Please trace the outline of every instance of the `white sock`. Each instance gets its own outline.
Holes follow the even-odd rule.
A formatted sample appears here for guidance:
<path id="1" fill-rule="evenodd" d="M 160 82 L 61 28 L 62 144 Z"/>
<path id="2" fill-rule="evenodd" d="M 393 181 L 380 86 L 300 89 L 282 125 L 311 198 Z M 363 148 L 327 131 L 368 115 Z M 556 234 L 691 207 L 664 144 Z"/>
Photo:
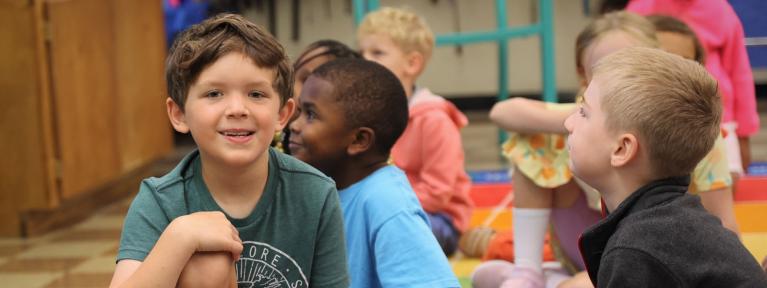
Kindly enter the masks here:
<path id="1" fill-rule="evenodd" d="M 515 265 L 522 267 L 530 268 L 540 272 L 542 271 L 543 249 L 546 231 L 548 227 L 551 209 L 529 208 L 512 208 L 513 222 L 514 249 L 515 261 Z"/>

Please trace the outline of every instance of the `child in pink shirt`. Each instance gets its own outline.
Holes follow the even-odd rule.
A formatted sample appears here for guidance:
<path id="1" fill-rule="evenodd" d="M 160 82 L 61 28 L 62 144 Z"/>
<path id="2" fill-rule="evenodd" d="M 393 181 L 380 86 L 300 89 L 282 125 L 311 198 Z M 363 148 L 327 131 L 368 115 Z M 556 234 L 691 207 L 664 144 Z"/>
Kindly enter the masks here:
<path id="1" fill-rule="evenodd" d="M 741 175 L 750 162 L 750 152 L 749 137 L 759 131 L 759 119 L 756 107 L 754 82 L 744 42 L 744 33 L 741 23 L 731 6 L 723 0 L 631 0 L 627 6 L 627 10 L 643 15 L 660 14 L 672 16 L 681 20 L 690 26 L 695 32 L 702 43 L 706 53 L 706 68 L 715 78 L 718 82 L 724 109 L 723 110 L 722 127 L 730 132 L 726 137 L 728 148 L 728 159 L 731 163 L 730 168 L 735 175 Z"/>

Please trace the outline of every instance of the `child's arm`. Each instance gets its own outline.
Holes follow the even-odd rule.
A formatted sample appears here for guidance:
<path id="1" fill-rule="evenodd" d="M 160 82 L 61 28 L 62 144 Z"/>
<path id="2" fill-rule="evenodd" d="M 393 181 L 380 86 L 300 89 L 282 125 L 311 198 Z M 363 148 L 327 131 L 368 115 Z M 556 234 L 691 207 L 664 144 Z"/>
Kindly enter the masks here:
<path id="1" fill-rule="evenodd" d="M 420 135 L 421 139 L 420 155 L 412 155 L 422 158 L 422 165 L 417 175 L 408 174 L 408 179 L 425 211 L 432 213 L 443 212 L 456 192 L 455 188 L 460 174 L 465 174 L 464 165 L 464 154 L 460 132 L 448 115 L 444 113 L 434 113 L 422 119 L 419 127 L 422 127 Z"/>
<path id="2" fill-rule="evenodd" d="M 744 171 L 747 171 L 751 156 L 750 152 L 749 137 L 759 131 L 759 118 L 756 106 L 756 100 L 754 82 L 751 67 L 745 45 L 744 33 L 742 25 L 732 10 L 730 10 L 731 23 L 729 31 L 722 48 L 722 65 L 731 80 L 733 103 L 734 107 L 732 111 L 734 119 L 737 124 L 736 133 L 738 137 Z"/>
<path id="3" fill-rule="evenodd" d="M 740 236 L 738 223 L 735 218 L 734 209 L 733 196 L 731 186 L 718 189 L 710 190 L 706 191 L 702 191 L 698 194 L 704 207 L 708 212 L 717 217 L 722 221 L 722 225 L 737 235 Z"/>
<path id="4" fill-rule="evenodd" d="M 731 176 L 728 163 L 726 158 L 727 152 L 725 142 L 721 135 L 718 135 L 713 147 L 709 153 L 697 164 L 692 174 L 689 191 L 700 196 L 702 204 L 708 212 L 720 218 L 724 227 L 729 229 L 739 235 L 739 228 L 735 217 L 734 210 L 732 187 L 733 180 Z"/>
<path id="5" fill-rule="evenodd" d="M 495 104 L 491 110 L 489 116 L 491 120 L 501 128 L 505 130 L 524 134 L 545 133 L 566 134 L 567 132 L 564 126 L 564 121 L 575 109 L 558 110 L 547 110 L 545 102 L 518 97 L 502 101 Z"/>
<path id="6" fill-rule="evenodd" d="M 736 132 L 739 138 L 747 138 L 759 131 L 759 117 L 757 112 L 754 82 L 751 68 L 745 46 L 744 32 L 741 23 L 731 8 L 728 14 L 731 22 L 722 49 L 722 65 L 731 80 L 733 95 L 733 116 L 738 126 Z M 721 5 L 729 5 L 725 3 Z"/>
<path id="7" fill-rule="evenodd" d="M 180 275 L 186 264 L 196 251 L 225 251 L 232 254 L 233 261 L 238 258 L 242 249 L 242 245 L 236 230 L 221 212 L 199 212 L 179 217 L 172 221 L 163 232 L 157 242 L 143 262 L 129 259 L 125 259 L 118 262 L 110 287 L 175 287 Z"/>

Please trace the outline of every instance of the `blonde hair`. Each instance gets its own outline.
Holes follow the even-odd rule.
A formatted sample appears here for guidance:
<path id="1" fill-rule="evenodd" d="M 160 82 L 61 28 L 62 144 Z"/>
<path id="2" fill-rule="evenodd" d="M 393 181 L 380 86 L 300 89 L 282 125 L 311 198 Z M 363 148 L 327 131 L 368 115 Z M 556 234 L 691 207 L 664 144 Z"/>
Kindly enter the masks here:
<path id="1" fill-rule="evenodd" d="M 366 35 L 381 34 L 388 36 L 403 52 L 408 53 L 415 51 L 423 55 L 425 60 L 429 59 L 435 44 L 434 35 L 424 20 L 416 14 L 408 10 L 389 7 L 384 7 L 367 15 L 361 23 L 357 31 L 357 35 L 358 39 Z"/>
<path id="2" fill-rule="evenodd" d="M 637 41 L 639 45 L 656 48 L 659 46 L 656 36 L 656 31 L 654 25 L 644 17 L 630 12 L 622 11 L 608 13 L 594 20 L 580 32 L 576 40 L 575 54 L 576 60 L 576 67 L 583 70 L 583 55 L 586 49 L 609 32 L 614 31 L 620 31 L 626 33 Z"/>
<path id="3" fill-rule="evenodd" d="M 698 63 L 658 49 L 642 47 L 632 47 L 622 49 L 603 58 L 594 66 L 594 77 L 599 79 L 602 97 L 601 104 L 606 116 L 606 123 L 608 130 L 613 132 L 624 131 L 636 133 L 639 140 L 647 151 L 654 175 L 660 178 L 685 175 L 691 173 L 695 166 L 712 148 L 716 137 L 720 133 L 721 105 L 716 82 L 705 69 Z"/>

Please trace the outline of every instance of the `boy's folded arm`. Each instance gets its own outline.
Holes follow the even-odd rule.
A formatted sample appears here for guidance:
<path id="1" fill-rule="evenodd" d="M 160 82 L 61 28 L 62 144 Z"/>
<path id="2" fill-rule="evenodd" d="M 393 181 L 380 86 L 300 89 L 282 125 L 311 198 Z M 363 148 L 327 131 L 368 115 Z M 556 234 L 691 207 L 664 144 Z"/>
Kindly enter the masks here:
<path id="1" fill-rule="evenodd" d="M 175 287 L 180 275 L 186 264 L 194 253 L 198 251 L 224 251 L 232 254 L 237 260 L 242 249 L 242 245 L 236 231 L 221 212 L 198 212 L 174 219 L 161 234 L 158 240 L 143 262 L 129 259 L 125 259 L 118 262 L 110 287 Z"/>
<path id="2" fill-rule="evenodd" d="M 501 128 L 508 131 L 525 134 L 542 133 L 547 133 L 566 134 L 567 132 L 564 126 L 565 119 L 572 113 L 572 109 L 562 110 L 548 110 L 545 102 L 518 97 L 499 102 L 494 105 L 489 114 L 489 118 L 497 125 Z"/>
<path id="3" fill-rule="evenodd" d="M 431 213 L 443 211 L 449 203 L 455 192 L 455 185 L 459 175 L 465 173 L 464 166 L 464 154 L 461 142 L 460 130 L 444 115 L 444 117 L 433 117 L 422 124 L 423 130 L 420 134 L 422 138 L 421 143 L 423 143 L 421 150 L 422 166 L 417 179 L 408 178 L 424 210 Z"/>
<path id="4" fill-rule="evenodd" d="M 112 280 L 110 284 L 110 288 L 115 287 L 175 287 L 179 277 L 186 263 L 194 252 L 193 246 L 189 240 L 184 238 L 182 233 L 177 233 L 172 222 L 164 232 L 163 232 L 154 247 L 143 262 L 135 260 L 129 259 L 120 260 L 117 264 Z"/>

